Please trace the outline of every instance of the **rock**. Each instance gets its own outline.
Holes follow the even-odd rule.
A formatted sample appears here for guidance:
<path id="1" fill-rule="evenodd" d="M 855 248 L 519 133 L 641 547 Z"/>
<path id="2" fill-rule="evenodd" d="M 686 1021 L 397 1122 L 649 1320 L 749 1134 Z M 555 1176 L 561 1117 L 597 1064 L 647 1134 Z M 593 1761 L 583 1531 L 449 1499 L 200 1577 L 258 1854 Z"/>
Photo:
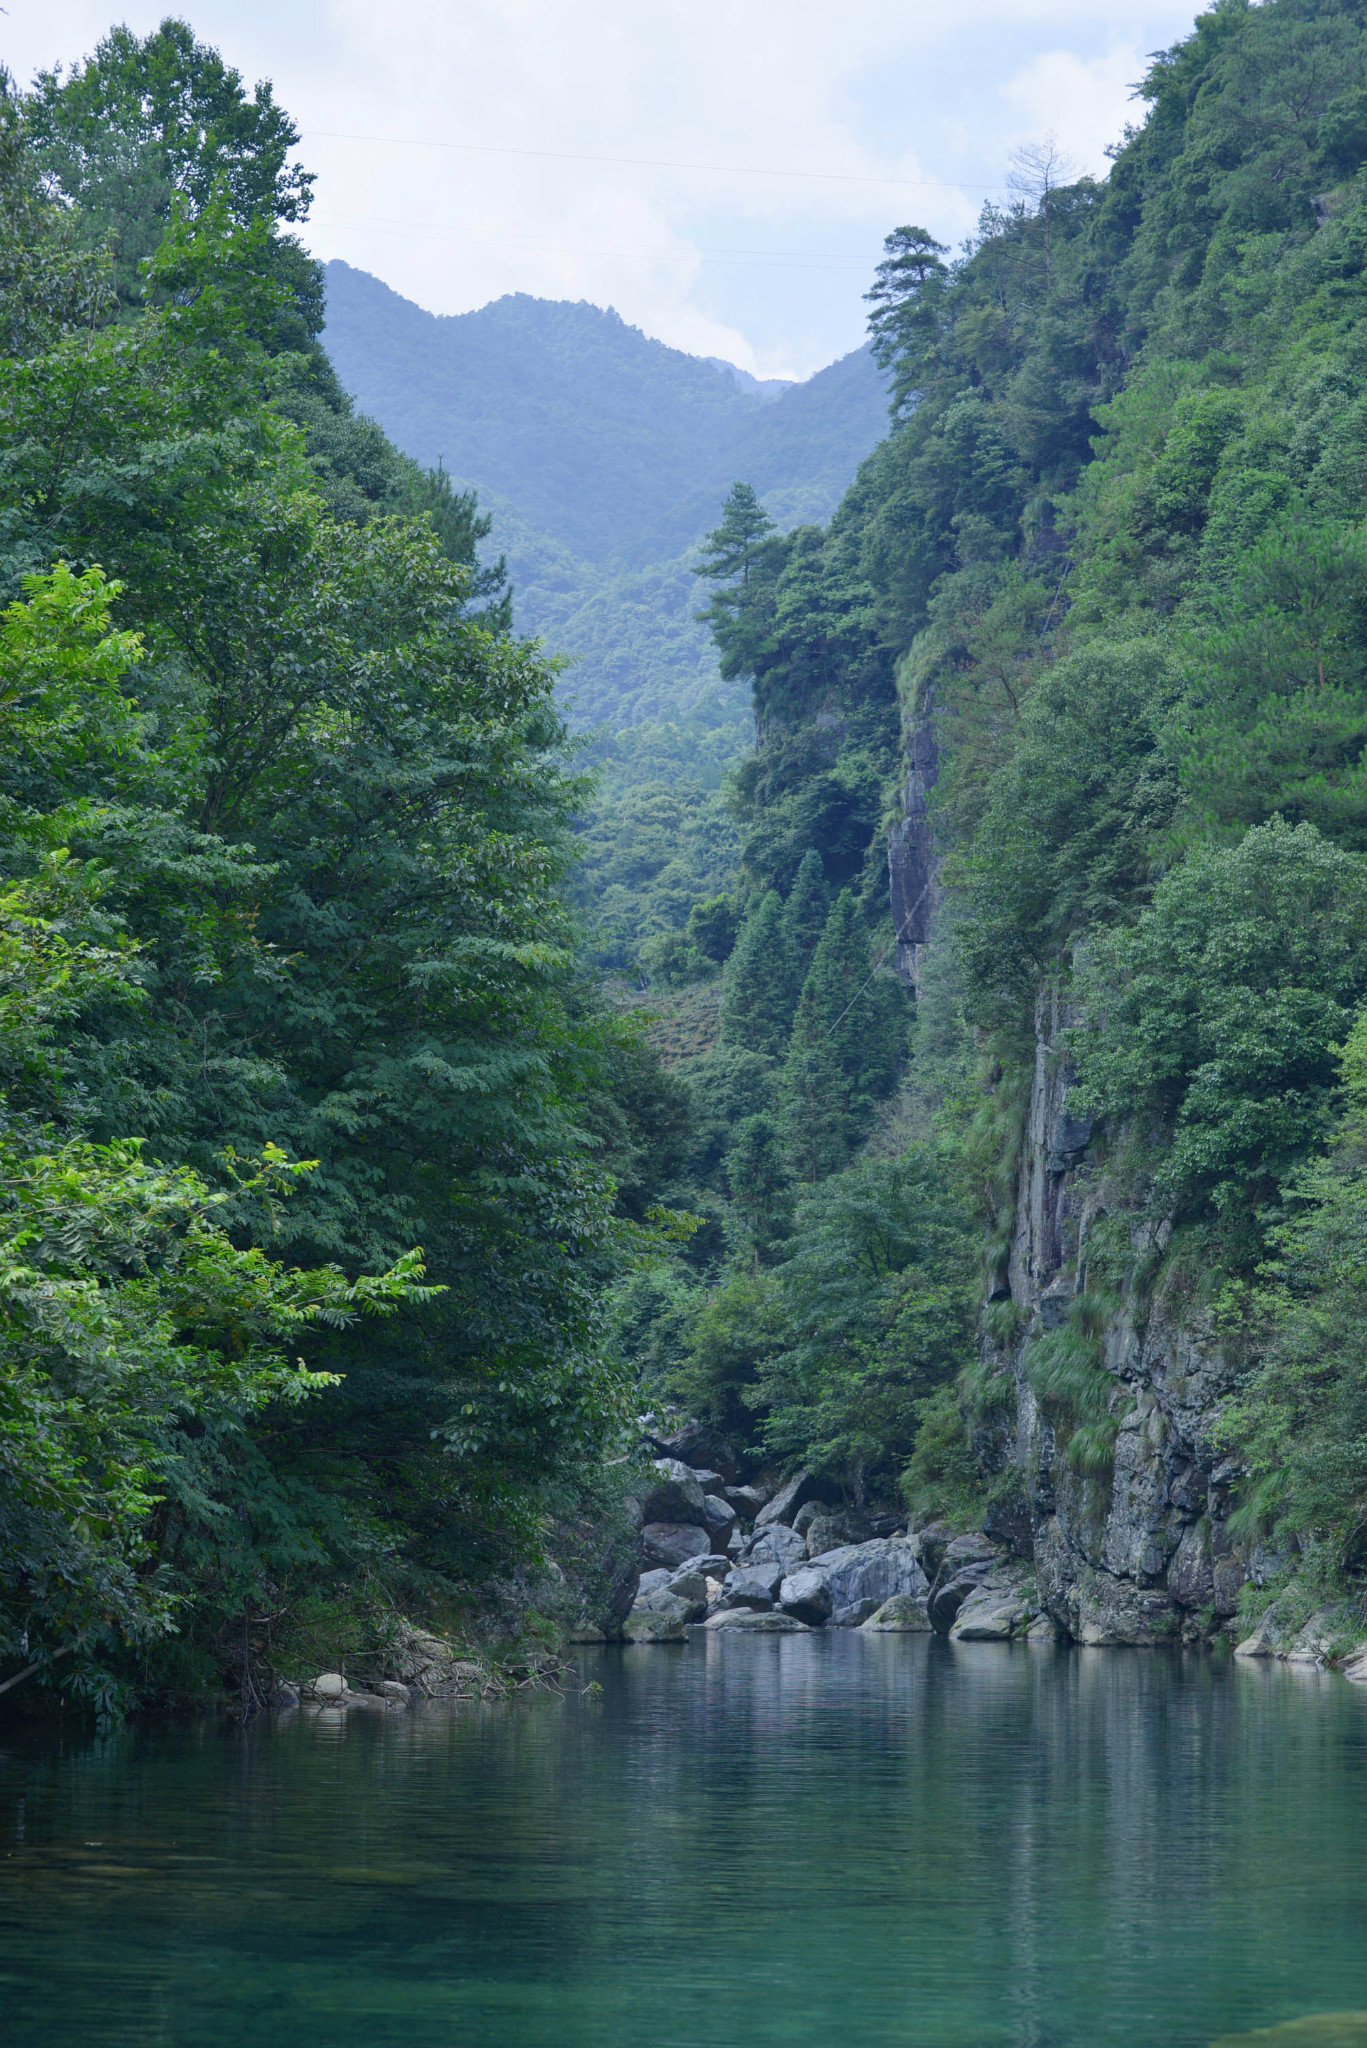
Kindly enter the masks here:
<path id="1" fill-rule="evenodd" d="M 1025 1635 L 1039 1614 L 1040 1604 L 1033 1574 L 1023 1565 L 998 1564 L 962 1602 L 949 1632 L 951 1641 L 1004 1641 Z"/>
<path id="2" fill-rule="evenodd" d="M 738 1524 L 733 1530 L 727 1544 L 727 1554 L 732 1560 L 737 1559 L 745 1547 L 745 1538 Z"/>
<path id="3" fill-rule="evenodd" d="M 752 1486 L 729 1485 L 718 1489 L 739 1518 L 745 1521 L 753 1521 L 764 1505 L 766 1496 L 762 1490 Z"/>
<path id="4" fill-rule="evenodd" d="M 773 1564 L 752 1565 L 732 1571 L 724 1582 L 719 1601 L 723 1608 L 741 1607 L 760 1609 L 771 1607 L 776 1597 L 783 1578 L 783 1567 Z"/>
<path id="5" fill-rule="evenodd" d="M 347 1691 L 341 1703 L 349 1710 L 359 1709 L 363 1710 L 382 1711 L 387 1709 L 389 1703 L 381 1694 L 364 1691 Z"/>
<path id="6" fill-rule="evenodd" d="M 701 1572 L 676 1573 L 666 1586 L 639 1598 L 632 1613 L 649 1611 L 674 1615 L 688 1624 L 701 1619 L 708 1605 L 707 1579 Z"/>
<path id="7" fill-rule="evenodd" d="M 806 1545 L 803 1538 L 786 1526 L 778 1525 L 755 1534 L 740 1553 L 740 1561 L 747 1564 L 778 1564 L 788 1569 L 795 1569 L 806 1560 Z"/>
<path id="8" fill-rule="evenodd" d="M 910 1539 L 916 1544 L 923 1569 L 932 1581 L 935 1577 L 944 1558 L 946 1547 L 951 1539 L 949 1529 L 943 1524 L 933 1523 L 911 1534 Z"/>
<path id="9" fill-rule="evenodd" d="M 691 1469 L 677 1458 L 663 1458 L 654 1465 L 655 1480 L 642 1497 L 644 1522 L 647 1527 L 653 1523 L 691 1524 L 702 1526 L 706 1520 L 703 1490 Z"/>
<path id="10" fill-rule="evenodd" d="M 715 1548 L 724 1548 L 736 1525 L 736 1514 L 723 1497 L 707 1493 L 704 1497 L 704 1525 Z"/>
<path id="11" fill-rule="evenodd" d="M 643 1549 L 646 1559 L 653 1564 L 674 1567 L 711 1552 L 711 1544 L 705 1529 L 698 1525 L 663 1522 L 647 1522 L 642 1531 Z"/>
<path id="12" fill-rule="evenodd" d="M 689 1560 L 668 1575 L 671 1580 L 682 1576 L 697 1574 L 724 1577 L 731 1568 L 731 1559 L 723 1553 L 713 1552 Z"/>
<path id="13" fill-rule="evenodd" d="M 927 1633 L 931 1628 L 924 1598 L 898 1593 L 882 1603 L 874 1613 L 860 1625 L 863 1632 Z"/>
<path id="14" fill-rule="evenodd" d="M 325 1673 L 316 1677 L 309 1689 L 313 1697 L 320 1702 L 329 1703 L 340 1702 L 349 1690 L 345 1677 L 338 1673 Z"/>
<path id="15" fill-rule="evenodd" d="M 385 1680 L 380 1683 L 377 1689 L 380 1696 L 391 1706 L 407 1707 L 410 1703 L 411 1694 L 408 1686 L 397 1680 Z"/>
<path id="16" fill-rule="evenodd" d="M 628 1616 L 624 1625 L 625 1640 L 631 1644 L 682 1643 L 686 1641 L 684 1620 L 681 1615 L 644 1610 L 637 1606 Z"/>
<path id="17" fill-rule="evenodd" d="M 274 1686 L 269 1696 L 268 1705 L 274 1709 L 284 1711 L 299 1707 L 301 1696 L 299 1690 L 287 1682 L 281 1681 Z"/>
<path id="18" fill-rule="evenodd" d="M 567 1630 L 567 1641 L 573 1645 L 590 1645 L 606 1643 L 609 1639 L 606 1629 L 594 1624 L 588 1623 Z M 620 1624 L 615 1634 L 620 1635 Z"/>
<path id="19" fill-rule="evenodd" d="M 1003 1499 L 989 1503 L 983 1517 L 983 1533 L 992 1542 L 1010 1550 L 1019 1558 L 1030 1559 L 1033 1555 L 1033 1524 L 1029 1500 L 1021 1493 L 1014 1493 Z"/>
<path id="20" fill-rule="evenodd" d="M 928 1587 L 913 1544 L 904 1538 L 880 1538 L 856 1545 L 842 1546 L 791 1572 L 783 1581 L 779 1596 L 782 1607 L 814 1625 L 829 1621 L 838 1626 L 858 1626 L 896 1593 L 924 1597 Z"/>
<path id="21" fill-rule="evenodd" d="M 948 1635 L 957 1617 L 959 1608 L 992 1569 L 992 1559 L 984 1559 L 957 1566 L 946 1556 L 928 1598 L 928 1611 L 933 1628 L 939 1633 Z"/>
<path id="22" fill-rule="evenodd" d="M 1362 1644 L 1356 1649 L 1342 1668 L 1344 1677 L 1354 1683 L 1367 1685 L 1367 1644 Z"/>
<path id="23" fill-rule="evenodd" d="M 1250 1659 L 1275 1657 L 1278 1653 L 1278 1636 L 1276 1605 L 1273 1601 L 1259 1619 L 1250 1635 L 1239 1642 L 1234 1651 L 1235 1658 Z"/>
<path id="24" fill-rule="evenodd" d="M 776 1523 L 790 1525 L 799 1509 L 810 1502 L 820 1502 L 835 1506 L 840 1500 L 840 1489 L 835 1482 L 804 1467 L 789 1479 L 758 1513 L 755 1519 L 757 1529 L 769 1527 Z"/>
<path id="25" fill-rule="evenodd" d="M 816 1558 L 839 1548 L 860 1545 L 870 1540 L 872 1532 L 866 1518 L 854 1511 L 840 1510 L 833 1514 L 817 1507 L 805 1530 L 808 1558 Z"/>
<path id="26" fill-rule="evenodd" d="M 744 1608 L 730 1608 L 712 1615 L 703 1625 L 707 1631 L 737 1631 L 772 1634 L 809 1632 L 805 1624 L 795 1616 L 776 1612 L 759 1612 Z"/>
<path id="27" fill-rule="evenodd" d="M 1000 1554 L 998 1547 L 983 1533 L 975 1531 L 962 1534 L 951 1539 L 944 1549 L 942 1563 L 957 1567 L 979 1561 L 996 1561 Z"/>
<path id="28" fill-rule="evenodd" d="M 831 1618 L 834 1606 L 831 1590 L 826 1577 L 819 1569 L 810 1566 L 783 1579 L 780 1587 L 779 1600 L 783 1611 L 810 1625 L 821 1626 Z"/>
<path id="29" fill-rule="evenodd" d="M 662 1566 L 643 1572 L 640 1576 L 636 1595 L 633 1605 L 650 1594 L 667 1586 L 671 1578 L 677 1570 L 689 1570 L 693 1568 L 691 1560 L 680 1566 L 672 1567 Z"/>
<path id="30" fill-rule="evenodd" d="M 666 1436 L 658 1436 L 652 1439 L 661 1453 L 694 1469 L 715 1472 L 727 1483 L 736 1477 L 736 1462 L 733 1450 L 727 1439 L 710 1426 L 693 1421 Z"/>
<path id="31" fill-rule="evenodd" d="M 489 1680 L 489 1672 L 478 1662 L 460 1656 L 451 1643 L 413 1628 L 404 1628 L 386 1658 L 389 1672 L 424 1697 L 480 1696 Z"/>

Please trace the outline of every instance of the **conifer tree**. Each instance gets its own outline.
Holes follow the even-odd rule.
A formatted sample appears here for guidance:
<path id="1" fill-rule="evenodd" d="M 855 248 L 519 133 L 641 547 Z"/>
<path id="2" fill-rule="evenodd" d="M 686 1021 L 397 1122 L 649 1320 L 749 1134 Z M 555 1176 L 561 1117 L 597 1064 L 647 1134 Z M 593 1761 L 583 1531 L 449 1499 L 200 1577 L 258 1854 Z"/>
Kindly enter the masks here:
<path id="1" fill-rule="evenodd" d="M 782 902 L 776 891 L 769 891 L 747 917 L 727 966 L 721 1014 L 722 1043 L 781 1057 L 787 1042 L 792 1013 L 787 960 L 783 937 Z"/>
<path id="2" fill-rule="evenodd" d="M 758 1114 L 743 1119 L 736 1127 L 726 1156 L 725 1167 L 733 1204 L 742 1222 L 756 1272 L 766 1251 L 785 1233 L 790 1205 L 784 1198 L 790 1181 L 778 1127 L 770 1116 Z"/>
<path id="3" fill-rule="evenodd" d="M 843 1164 L 843 1155 L 866 1127 L 872 1104 L 888 1094 L 894 1085 L 906 1038 L 906 1003 L 892 977 L 879 974 L 871 956 L 867 931 L 853 891 L 845 890 L 831 910 L 804 983 L 793 1026 L 784 1083 L 790 1148 L 811 1162 L 832 1154 Z M 808 1135 L 813 1118 L 820 1124 L 822 1136 Z M 830 1101 L 818 1100 L 822 1089 L 830 1091 Z"/>
<path id="4" fill-rule="evenodd" d="M 794 1011 L 828 917 L 830 902 L 821 855 L 810 848 L 804 855 L 784 906 L 783 933 Z"/>

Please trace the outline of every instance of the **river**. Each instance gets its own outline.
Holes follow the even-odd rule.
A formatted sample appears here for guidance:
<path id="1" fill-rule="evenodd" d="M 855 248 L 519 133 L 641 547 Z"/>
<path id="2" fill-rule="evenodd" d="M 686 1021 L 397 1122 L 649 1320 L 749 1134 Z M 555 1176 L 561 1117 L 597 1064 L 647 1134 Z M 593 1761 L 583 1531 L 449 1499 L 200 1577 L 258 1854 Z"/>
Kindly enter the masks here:
<path id="1" fill-rule="evenodd" d="M 0 2037 L 8 2048 L 362 2048 L 892 2048 L 1200 2048 L 1220 2034 L 1367 2004 L 1367 1693 L 1334 1675 L 1196 1654 L 985 1645 L 832 1632 L 583 1653 L 574 1689 L 505 1703 L 282 1717 L 239 1729 L 219 1719 L 134 1727 L 100 1739 L 8 1731 L 0 1762 Z"/>

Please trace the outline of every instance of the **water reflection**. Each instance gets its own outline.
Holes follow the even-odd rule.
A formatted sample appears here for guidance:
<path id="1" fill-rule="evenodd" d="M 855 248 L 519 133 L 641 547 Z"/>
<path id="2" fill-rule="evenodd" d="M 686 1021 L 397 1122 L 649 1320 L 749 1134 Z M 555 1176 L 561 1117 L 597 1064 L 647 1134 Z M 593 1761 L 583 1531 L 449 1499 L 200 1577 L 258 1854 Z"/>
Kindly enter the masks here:
<path id="1" fill-rule="evenodd" d="M 580 1676 L 602 1690 L 385 1715 L 296 1715 L 238 1733 L 215 1724 L 131 1731 L 101 1743 L 12 1745 L 0 1761 L 0 1998 L 6 2043 L 258 2048 L 282 2031 L 325 2029 L 331 2048 L 404 2042 L 406 2048 L 620 2048 L 813 2042 L 927 2048 L 1203 2048 L 1217 2036 L 1273 2026 L 1272 2047 L 1340 2048 L 1326 2016 L 1367 2007 L 1367 1880 L 1359 1847 L 1367 1811 L 1367 1698 L 1332 1675 L 1233 1664 L 1207 1655 L 947 1644 L 936 1639 L 832 1634 L 587 1653 Z M 1319 2036 L 1278 2026 L 1317 2013 Z"/>

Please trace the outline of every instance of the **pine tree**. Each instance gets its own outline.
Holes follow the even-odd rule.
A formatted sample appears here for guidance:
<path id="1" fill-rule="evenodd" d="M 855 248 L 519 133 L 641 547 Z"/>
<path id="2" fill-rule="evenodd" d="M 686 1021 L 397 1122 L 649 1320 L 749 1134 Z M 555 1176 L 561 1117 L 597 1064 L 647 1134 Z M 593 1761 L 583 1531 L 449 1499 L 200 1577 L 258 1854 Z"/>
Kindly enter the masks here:
<path id="1" fill-rule="evenodd" d="M 746 919 L 727 965 L 721 1015 L 722 1043 L 781 1057 L 787 1042 L 792 1013 L 787 961 L 783 940 L 782 903 L 776 892 L 770 890 Z"/>
<path id="2" fill-rule="evenodd" d="M 725 501 L 720 525 L 707 535 L 703 544 L 705 550 L 693 573 L 719 583 L 738 577 L 742 587 L 747 583 L 760 547 L 777 529 L 760 502 L 752 486 L 737 481 Z"/>
<path id="3" fill-rule="evenodd" d="M 830 902 L 821 855 L 810 848 L 804 855 L 784 906 L 783 937 L 794 1011 L 829 914 Z"/>
<path id="4" fill-rule="evenodd" d="M 784 1197 L 790 1181 L 777 1125 L 768 1115 L 759 1114 L 746 1117 L 736 1127 L 726 1156 L 725 1169 L 733 1205 L 743 1225 L 755 1268 L 757 1272 L 763 1256 L 785 1232 L 790 1206 Z"/>
<path id="5" fill-rule="evenodd" d="M 848 1150 L 867 1126 L 872 1105 L 891 1091 L 906 1044 L 906 1002 L 892 975 L 879 972 L 871 956 L 868 934 L 853 891 L 845 890 L 831 910 L 804 983 L 793 1026 L 784 1082 L 790 1147 L 810 1161 Z M 810 1137 L 805 1126 L 817 1118 L 823 1135 Z M 829 1101 L 816 1100 L 821 1088 L 831 1091 Z"/>

